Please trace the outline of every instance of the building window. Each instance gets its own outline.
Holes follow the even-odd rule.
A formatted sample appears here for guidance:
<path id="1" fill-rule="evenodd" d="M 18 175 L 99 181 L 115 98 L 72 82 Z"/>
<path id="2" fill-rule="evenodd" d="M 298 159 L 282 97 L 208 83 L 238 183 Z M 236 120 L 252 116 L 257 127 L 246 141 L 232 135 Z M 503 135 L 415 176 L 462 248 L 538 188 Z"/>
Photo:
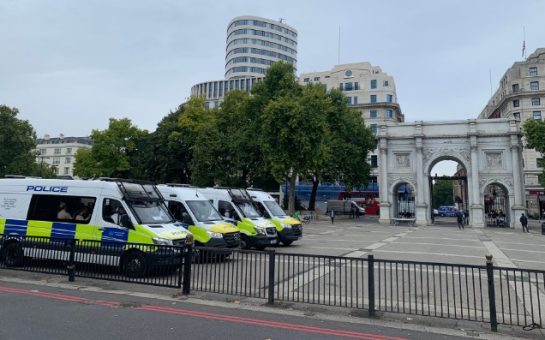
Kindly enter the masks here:
<path id="1" fill-rule="evenodd" d="M 536 161 L 536 167 L 539 168 L 543 168 L 545 164 L 544 162 L 544 158 L 537 158 Z"/>
<path id="2" fill-rule="evenodd" d="M 377 87 L 377 81 L 378 80 L 375 79 L 371 80 L 370 87 L 372 89 L 376 89 Z"/>
<path id="3" fill-rule="evenodd" d="M 306 83 L 310 81 L 310 78 L 304 78 L 304 82 Z"/>
<path id="4" fill-rule="evenodd" d="M 377 102 L 377 98 L 376 95 L 371 95 L 370 97 L 370 101 L 371 103 L 375 103 Z"/>
<path id="5" fill-rule="evenodd" d="M 383 84 L 384 84 L 384 87 L 388 87 L 389 85 L 389 84 L 388 80 L 385 80 Z"/>
<path id="6" fill-rule="evenodd" d="M 514 118 L 520 120 L 520 112 L 514 112 L 513 115 Z"/>
<path id="7" fill-rule="evenodd" d="M 346 84 L 345 82 L 344 89 L 347 91 L 352 91 L 353 89 L 353 83 L 351 82 L 347 82 Z"/>
<path id="8" fill-rule="evenodd" d="M 70 168 L 69 167 L 65 167 L 64 170 L 64 175 L 69 175 L 69 170 Z"/>
<path id="9" fill-rule="evenodd" d="M 386 114 L 387 118 L 391 118 L 389 119 L 393 118 L 393 110 L 386 110 Z"/>
<path id="10" fill-rule="evenodd" d="M 65 164 L 71 164 L 71 158 L 70 157 L 66 157 L 65 160 Z"/>
<path id="11" fill-rule="evenodd" d="M 61 154 L 61 148 L 55 148 L 54 150 L 54 154 Z"/>
<path id="12" fill-rule="evenodd" d="M 342 91 L 344 90 L 344 85 L 345 84 L 341 83 L 339 85 L 339 90 Z"/>
<path id="13" fill-rule="evenodd" d="M 358 98 L 359 97 L 355 96 L 353 98 L 353 103 L 354 105 L 358 104 Z"/>
<path id="14" fill-rule="evenodd" d="M 530 82 L 530 88 L 532 91 L 536 91 L 539 90 L 539 82 L 537 81 L 534 81 Z"/>
<path id="15" fill-rule="evenodd" d="M 351 77 L 352 75 L 352 71 L 350 70 L 346 70 L 345 73 L 345 77 Z"/>
<path id="16" fill-rule="evenodd" d="M 320 77 L 314 77 L 314 81 L 318 82 L 319 80 L 320 82 Z"/>
<path id="17" fill-rule="evenodd" d="M 532 106 L 539 106 L 540 104 L 540 98 L 532 98 L 531 100 Z"/>
<path id="18" fill-rule="evenodd" d="M 66 150 L 66 154 L 72 154 L 72 148 L 67 148 Z"/>
<path id="19" fill-rule="evenodd" d="M 359 83 L 360 82 L 355 82 L 354 85 L 354 90 L 360 90 Z"/>
<path id="20" fill-rule="evenodd" d="M 519 92 L 519 84 L 513 84 L 512 87 L 512 92 L 515 93 Z"/>
<path id="21" fill-rule="evenodd" d="M 47 154 L 47 149 L 40 149 L 39 151 L 41 156 L 43 156 Z"/>
<path id="22" fill-rule="evenodd" d="M 542 111 L 533 111 L 533 119 L 536 120 L 540 120 L 542 119 L 541 112 Z"/>
<path id="23" fill-rule="evenodd" d="M 377 168 L 378 166 L 378 156 L 376 155 L 371 155 L 371 168 Z"/>
<path id="24" fill-rule="evenodd" d="M 387 96 L 386 94 L 386 100 L 388 103 L 392 103 L 393 99 L 393 95 L 388 94 Z"/>
<path id="25" fill-rule="evenodd" d="M 513 101 L 513 107 L 519 107 L 520 105 L 520 103 L 518 99 L 514 100 Z"/>
<path id="26" fill-rule="evenodd" d="M 378 130 L 377 124 L 371 124 L 370 127 L 371 131 L 375 134 L 379 131 Z"/>
<path id="27" fill-rule="evenodd" d="M 55 165 L 59 165 L 60 163 L 60 159 L 59 157 L 55 157 L 54 159 L 53 157 L 53 163 L 51 164 Z"/>
<path id="28" fill-rule="evenodd" d="M 370 110 L 370 118 L 377 118 L 377 110 Z"/>
<path id="29" fill-rule="evenodd" d="M 537 68 L 538 67 L 529 67 L 529 76 L 536 76 L 538 75 Z"/>
<path id="30" fill-rule="evenodd" d="M 348 105 L 352 105 L 352 97 L 348 96 L 347 98 L 346 96 L 346 101 Z"/>

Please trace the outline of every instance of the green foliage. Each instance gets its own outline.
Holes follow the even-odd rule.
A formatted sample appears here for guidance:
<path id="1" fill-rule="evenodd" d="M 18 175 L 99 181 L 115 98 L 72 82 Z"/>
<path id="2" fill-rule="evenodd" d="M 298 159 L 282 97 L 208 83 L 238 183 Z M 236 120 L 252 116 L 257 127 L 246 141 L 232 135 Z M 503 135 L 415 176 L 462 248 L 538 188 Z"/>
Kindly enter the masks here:
<path id="1" fill-rule="evenodd" d="M 31 174 L 36 167 L 35 159 L 36 155 L 34 151 L 36 144 L 36 137 L 35 132 L 31 124 L 26 120 L 17 119 L 18 109 L 9 107 L 4 105 L 0 105 L 0 177 L 4 177 L 6 174 L 27 175 Z"/>
<path id="2" fill-rule="evenodd" d="M 453 181 L 451 180 L 438 179 L 433 186 L 433 198 L 432 207 L 436 208 L 443 205 L 453 205 L 454 201 L 453 200 Z"/>
<path id="3" fill-rule="evenodd" d="M 527 120 L 523 125 L 523 131 L 526 142 L 528 148 L 532 148 L 541 153 L 543 158 L 545 154 L 545 121 L 539 120 Z M 545 186 L 545 168 L 543 164 L 540 166 L 543 167 L 543 173 L 539 177 L 540 182 L 542 186 Z"/>
<path id="4" fill-rule="evenodd" d="M 134 160 L 137 156 L 139 151 L 137 147 L 142 139 L 146 138 L 148 134 L 146 130 L 141 130 L 134 126 L 130 120 L 126 118 L 118 120 L 111 118 L 109 122 L 109 127 L 103 131 L 97 130 L 93 130 L 91 134 L 91 138 L 94 144 L 91 150 L 79 149 L 75 156 L 74 174 L 81 177 L 96 177 L 101 176 L 114 177 L 135 178 L 139 177 L 137 171 L 142 168 L 142 164 L 136 164 Z"/>

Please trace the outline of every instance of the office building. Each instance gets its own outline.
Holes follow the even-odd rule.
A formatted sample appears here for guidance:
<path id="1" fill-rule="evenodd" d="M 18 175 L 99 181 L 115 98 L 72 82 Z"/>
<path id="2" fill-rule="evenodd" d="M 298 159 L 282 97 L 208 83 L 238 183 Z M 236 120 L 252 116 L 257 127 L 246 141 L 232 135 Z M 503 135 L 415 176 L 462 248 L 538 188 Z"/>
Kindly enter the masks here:
<path id="1" fill-rule="evenodd" d="M 66 137 L 62 134 L 57 137 L 51 137 L 47 134 L 42 138 L 37 139 L 36 155 L 36 159 L 39 164 L 47 164 L 52 167 L 58 176 L 73 176 L 73 167 L 75 160 L 75 155 L 78 149 L 83 148 L 92 148 L 92 141 L 90 137 Z"/>

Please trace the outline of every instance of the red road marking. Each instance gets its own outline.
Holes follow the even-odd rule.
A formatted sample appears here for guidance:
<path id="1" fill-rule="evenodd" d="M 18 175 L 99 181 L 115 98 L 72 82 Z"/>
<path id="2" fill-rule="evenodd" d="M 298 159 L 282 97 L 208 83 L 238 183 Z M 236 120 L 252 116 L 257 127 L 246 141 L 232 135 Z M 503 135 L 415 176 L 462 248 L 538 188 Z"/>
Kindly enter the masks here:
<path id="1" fill-rule="evenodd" d="M 279 322 L 260 319 L 233 316 L 175 308 L 150 305 L 146 305 L 139 307 L 134 307 L 133 309 L 145 311 L 188 316 L 236 323 L 241 324 L 246 324 L 274 328 L 278 328 L 307 333 L 321 334 L 360 339 L 373 340 L 406 340 L 405 338 L 384 336 L 370 333 L 365 333 L 332 329 L 289 323 Z M 98 300 L 92 300 L 85 298 L 75 296 L 31 290 L 4 287 L 0 287 L 0 292 L 27 295 L 71 302 L 92 304 L 112 308 L 118 307 L 122 304 L 116 301 Z"/>

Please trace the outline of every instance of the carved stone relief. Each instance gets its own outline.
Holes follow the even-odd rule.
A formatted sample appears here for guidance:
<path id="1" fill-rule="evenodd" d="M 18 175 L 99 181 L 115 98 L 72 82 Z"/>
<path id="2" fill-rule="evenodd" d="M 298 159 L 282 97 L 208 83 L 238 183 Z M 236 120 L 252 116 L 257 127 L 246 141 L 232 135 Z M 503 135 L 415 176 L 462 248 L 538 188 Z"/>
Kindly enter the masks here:
<path id="1" fill-rule="evenodd" d="M 402 175 L 398 176 L 392 175 L 388 177 L 388 187 L 391 187 L 394 183 L 399 182 L 406 182 L 414 186 L 416 182 L 415 179 L 416 178 L 412 175 Z"/>
<path id="2" fill-rule="evenodd" d="M 486 152 L 486 164 L 487 168 L 492 169 L 502 169 L 503 165 L 502 152 Z"/>
<path id="3" fill-rule="evenodd" d="M 480 191 L 484 190 L 486 185 L 490 184 L 495 182 L 500 184 L 505 185 L 510 193 L 513 192 L 514 187 L 513 183 L 513 179 L 512 176 L 482 176 L 481 174 L 481 177 L 479 181 L 479 185 L 482 190 Z"/>
<path id="4" fill-rule="evenodd" d="M 429 160 L 432 160 L 441 156 L 461 156 L 463 161 L 470 162 L 470 149 L 462 146 L 452 146 L 448 147 L 442 146 L 438 143 L 439 144 L 437 148 L 432 148 L 428 147 L 423 149 L 423 159 L 425 163 Z"/>
<path id="5" fill-rule="evenodd" d="M 395 162 L 394 167 L 397 169 L 407 169 L 411 167 L 410 157 L 410 153 L 395 153 Z"/>

